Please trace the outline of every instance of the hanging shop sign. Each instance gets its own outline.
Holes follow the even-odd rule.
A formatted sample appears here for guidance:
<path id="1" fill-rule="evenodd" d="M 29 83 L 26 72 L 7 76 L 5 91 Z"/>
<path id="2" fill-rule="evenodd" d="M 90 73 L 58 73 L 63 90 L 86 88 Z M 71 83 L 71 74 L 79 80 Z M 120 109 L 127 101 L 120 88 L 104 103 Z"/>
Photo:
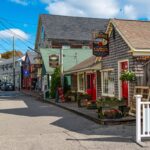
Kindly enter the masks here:
<path id="1" fill-rule="evenodd" d="M 93 55 L 97 56 L 98 57 L 104 57 L 108 55 L 109 53 L 109 43 L 108 34 L 107 34 L 103 32 L 94 32 L 93 35 Z"/>
<path id="2" fill-rule="evenodd" d="M 59 56 L 55 54 L 51 55 L 49 57 L 49 66 L 53 68 L 57 68 L 59 65 Z"/>

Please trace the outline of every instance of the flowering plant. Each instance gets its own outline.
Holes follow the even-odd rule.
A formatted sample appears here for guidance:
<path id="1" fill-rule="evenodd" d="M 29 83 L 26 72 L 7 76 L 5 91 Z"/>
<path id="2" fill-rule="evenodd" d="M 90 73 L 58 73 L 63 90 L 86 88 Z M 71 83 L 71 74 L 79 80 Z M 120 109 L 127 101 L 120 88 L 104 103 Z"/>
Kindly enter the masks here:
<path id="1" fill-rule="evenodd" d="M 121 72 L 120 80 L 125 81 L 130 81 L 131 82 L 136 80 L 136 76 L 134 72 L 132 71 L 128 71 L 126 70 Z"/>

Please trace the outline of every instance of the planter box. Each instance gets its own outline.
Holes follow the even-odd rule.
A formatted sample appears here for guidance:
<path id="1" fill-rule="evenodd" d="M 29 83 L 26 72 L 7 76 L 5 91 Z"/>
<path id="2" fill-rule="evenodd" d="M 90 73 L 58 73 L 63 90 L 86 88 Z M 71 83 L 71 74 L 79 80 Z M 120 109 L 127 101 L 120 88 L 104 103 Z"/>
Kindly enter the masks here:
<path id="1" fill-rule="evenodd" d="M 113 102 L 110 101 L 106 102 L 102 101 L 101 103 L 100 101 L 95 104 L 97 104 L 98 112 L 98 117 L 102 119 L 111 119 L 115 119 L 115 116 L 114 118 L 115 115 L 111 116 L 111 113 L 110 115 L 107 115 L 111 117 L 106 118 L 106 114 L 105 116 L 104 113 L 105 111 L 114 110 L 118 110 L 118 113 L 120 110 L 121 114 L 117 114 L 116 113 L 116 118 L 127 116 L 128 112 L 129 112 L 129 108 L 126 106 L 126 102 L 124 101 L 116 101 L 118 102 L 114 101 L 115 102 L 111 101 Z"/>

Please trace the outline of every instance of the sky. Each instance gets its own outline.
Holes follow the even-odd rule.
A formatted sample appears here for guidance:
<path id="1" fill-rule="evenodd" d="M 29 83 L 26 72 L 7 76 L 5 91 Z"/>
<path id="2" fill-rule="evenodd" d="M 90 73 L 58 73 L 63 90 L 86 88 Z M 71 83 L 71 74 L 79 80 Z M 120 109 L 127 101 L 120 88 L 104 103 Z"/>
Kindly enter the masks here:
<path id="1" fill-rule="evenodd" d="M 38 18 L 40 14 L 52 14 L 70 16 L 92 17 L 95 18 L 114 18 L 127 19 L 146 20 L 150 20 L 150 10 L 149 8 L 150 4 L 150 0 L 0 0 L 0 53 L 10 50 L 12 50 L 13 44 L 13 35 L 15 40 L 15 49 L 20 50 L 24 53 L 27 51 L 28 47 L 34 48 L 35 41 L 38 22 Z"/>

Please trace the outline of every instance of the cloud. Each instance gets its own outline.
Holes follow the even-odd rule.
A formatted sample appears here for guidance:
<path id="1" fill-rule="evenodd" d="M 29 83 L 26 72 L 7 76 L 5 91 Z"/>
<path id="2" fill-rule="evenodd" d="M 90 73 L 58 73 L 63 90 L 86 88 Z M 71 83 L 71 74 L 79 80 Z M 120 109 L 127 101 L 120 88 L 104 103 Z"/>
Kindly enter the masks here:
<path id="1" fill-rule="evenodd" d="M 12 2 L 22 5 L 27 6 L 28 4 L 27 0 L 9 0 Z"/>
<path id="2" fill-rule="evenodd" d="M 46 6 L 45 9 L 51 14 L 63 15 L 72 16 L 82 16 L 87 17 L 106 18 L 118 18 L 133 19 L 146 18 L 150 19 L 150 13 L 149 8 L 150 4 L 150 0 L 39 0 L 43 3 L 47 5 Z"/>
<path id="3" fill-rule="evenodd" d="M 124 8 L 124 13 L 126 18 L 131 19 L 136 19 L 138 16 L 136 9 L 133 5 L 125 5 Z"/>
<path id="4" fill-rule="evenodd" d="M 29 39 L 29 35 L 27 34 L 23 31 L 19 29 L 8 29 L 10 30 L 6 29 L 8 30 L 1 30 L 0 33 L 0 38 L 4 38 L 9 39 L 13 37 L 13 36 L 17 39 L 24 40 L 28 40 Z"/>
<path id="5" fill-rule="evenodd" d="M 119 6 L 118 5 L 117 0 L 94 0 L 90 1 L 86 0 L 62 0 L 64 1 L 56 0 L 42 0 L 40 1 L 48 5 L 44 8 L 51 14 L 63 15 L 72 16 L 79 16 L 90 17 L 107 18 L 114 17 L 118 14 L 119 10 Z"/>

